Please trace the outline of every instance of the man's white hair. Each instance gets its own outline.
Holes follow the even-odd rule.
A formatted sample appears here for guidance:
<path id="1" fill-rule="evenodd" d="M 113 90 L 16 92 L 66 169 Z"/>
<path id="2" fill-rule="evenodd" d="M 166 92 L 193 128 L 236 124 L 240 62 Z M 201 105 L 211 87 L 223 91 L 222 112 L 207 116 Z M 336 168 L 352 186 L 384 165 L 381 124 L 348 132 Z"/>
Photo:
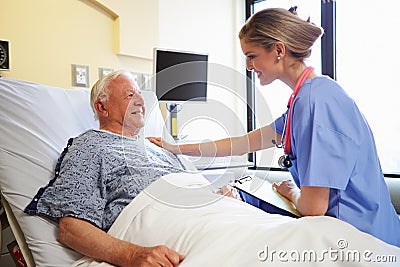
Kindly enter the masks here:
<path id="1" fill-rule="evenodd" d="M 118 70 L 108 74 L 94 84 L 91 90 L 91 96 L 90 101 L 91 107 L 94 113 L 95 118 L 98 119 L 97 111 L 96 110 L 94 104 L 97 100 L 103 101 L 107 101 L 109 96 L 108 84 L 112 81 L 116 79 L 121 76 L 125 76 L 135 82 L 134 77 L 131 72 L 124 70 Z"/>

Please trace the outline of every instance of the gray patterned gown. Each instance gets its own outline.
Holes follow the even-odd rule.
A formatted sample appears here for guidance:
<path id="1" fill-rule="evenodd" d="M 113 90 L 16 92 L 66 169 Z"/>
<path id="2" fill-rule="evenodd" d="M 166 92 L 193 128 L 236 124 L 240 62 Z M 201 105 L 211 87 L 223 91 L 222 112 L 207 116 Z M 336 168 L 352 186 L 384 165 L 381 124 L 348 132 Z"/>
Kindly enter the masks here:
<path id="1" fill-rule="evenodd" d="M 54 179 L 45 187 L 41 188 L 30 204 L 26 207 L 25 212 L 31 215 L 42 215 L 56 219 L 67 216 L 71 216 L 91 222 L 105 231 L 109 229 L 124 207 L 130 203 L 139 193 L 154 181 L 165 174 L 184 172 L 182 164 L 176 156 L 142 138 L 134 139 L 99 130 L 90 130 L 70 140 L 67 147 L 62 154 L 57 165 Z"/>

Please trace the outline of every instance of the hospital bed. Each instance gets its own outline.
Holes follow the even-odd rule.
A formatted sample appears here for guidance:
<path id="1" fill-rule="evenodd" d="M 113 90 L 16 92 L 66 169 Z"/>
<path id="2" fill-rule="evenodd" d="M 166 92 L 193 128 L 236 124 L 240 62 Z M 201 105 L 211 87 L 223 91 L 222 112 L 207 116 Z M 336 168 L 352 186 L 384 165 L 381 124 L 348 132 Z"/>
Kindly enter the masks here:
<path id="1" fill-rule="evenodd" d="M 382 266 L 396 266 L 400 260 L 400 250 L 356 229 L 350 225 L 335 219 L 321 216 L 295 219 L 279 215 L 268 214 L 240 201 L 215 194 L 216 188 L 189 162 L 181 158 L 188 170 L 188 174 L 166 176 L 153 184 L 136 198 L 123 212 L 111 228 L 109 233 L 119 238 L 145 246 L 165 244 L 187 256 L 180 266 L 264 266 L 268 263 L 274 267 L 294 262 L 300 266 L 308 266 L 312 264 L 327 266 L 342 266 L 347 263 L 356 266 L 377 265 Z M 57 242 L 56 238 L 58 227 L 57 222 L 38 216 L 28 216 L 23 213 L 24 209 L 39 188 L 47 184 L 52 177 L 55 164 L 68 139 L 79 134 L 87 129 L 99 127 L 89 106 L 89 91 L 85 89 L 63 89 L 14 79 L 0 78 L 0 180 L 1 200 L 13 231 L 28 266 L 109 266 L 108 264 L 87 258 Z M 146 125 L 142 132 L 142 136 L 161 136 L 168 138 L 161 113 L 154 92 L 143 91 L 146 108 Z M 331 258 L 323 251 L 334 250 L 341 258 Z M 386 262 L 374 262 L 378 256 L 386 256 Z M 354 253 L 362 257 L 358 259 L 351 257 Z M 368 254 L 369 258 L 365 258 L 366 251 L 370 251 L 372 255 Z"/>

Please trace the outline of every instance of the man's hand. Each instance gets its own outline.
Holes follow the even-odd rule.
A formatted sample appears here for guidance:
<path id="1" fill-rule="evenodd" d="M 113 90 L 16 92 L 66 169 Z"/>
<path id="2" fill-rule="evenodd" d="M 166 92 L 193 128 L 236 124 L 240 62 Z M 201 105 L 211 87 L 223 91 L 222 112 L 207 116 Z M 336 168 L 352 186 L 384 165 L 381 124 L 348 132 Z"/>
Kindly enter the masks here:
<path id="1" fill-rule="evenodd" d="M 144 247 L 125 241 L 115 238 L 92 224 L 86 221 L 72 217 L 64 217 L 60 219 L 58 238 L 59 242 L 79 252 L 84 255 L 103 261 L 105 261 L 117 266 L 178 266 L 179 263 L 184 260 L 185 256 L 181 255 L 165 246 L 148 247 Z"/>
<path id="2" fill-rule="evenodd" d="M 180 262 L 184 260 L 185 256 L 181 255 L 165 246 L 157 246 L 155 247 L 142 247 L 137 250 L 132 256 L 132 265 L 128 265 L 131 266 L 145 267 L 150 266 L 160 266 L 171 267 L 178 266 Z"/>

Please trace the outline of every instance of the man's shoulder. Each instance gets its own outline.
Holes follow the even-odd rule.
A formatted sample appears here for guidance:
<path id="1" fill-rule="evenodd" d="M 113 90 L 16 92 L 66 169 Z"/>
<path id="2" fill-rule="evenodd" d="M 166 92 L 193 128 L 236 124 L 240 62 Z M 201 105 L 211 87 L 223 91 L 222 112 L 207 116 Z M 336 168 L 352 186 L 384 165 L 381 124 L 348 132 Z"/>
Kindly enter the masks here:
<path id="1" fill-rule="evenodd" d="M 73 138 L 74 141 L 80 141 L 87 142 L 91 140 L 95 141 L 96 140 L 102 139 L 104 138 L 104 134 L 103 136 L 102 131 L 94 129 L 90 129 L 86 131 Z"/>
<path id="2" fill-rule="evenodd" d="M 95 129 L 90 129 L 73 138 L 72 137 L 72 141 L 71 150 L 75 151 L 79 151 L 81 152 L 85 151 L 89 153 L 99 152 L 101 151 L 105 152 L 111 149 L 113 150 L 117 149 L 123 145 L 128 143 L 120 136 L 106 131 Z"/>
<path id="3" fill-rule="evenodd" d="M 82 133 L 77 136 L 70 139 L 72 149 L 73 148 L 77 148 L 80 150 L 86 149 L 91 146 L 96 146 L 102 143 L 103 143 L 102 138 L 100 132 L 93 129 L 91 129 Z"/>

